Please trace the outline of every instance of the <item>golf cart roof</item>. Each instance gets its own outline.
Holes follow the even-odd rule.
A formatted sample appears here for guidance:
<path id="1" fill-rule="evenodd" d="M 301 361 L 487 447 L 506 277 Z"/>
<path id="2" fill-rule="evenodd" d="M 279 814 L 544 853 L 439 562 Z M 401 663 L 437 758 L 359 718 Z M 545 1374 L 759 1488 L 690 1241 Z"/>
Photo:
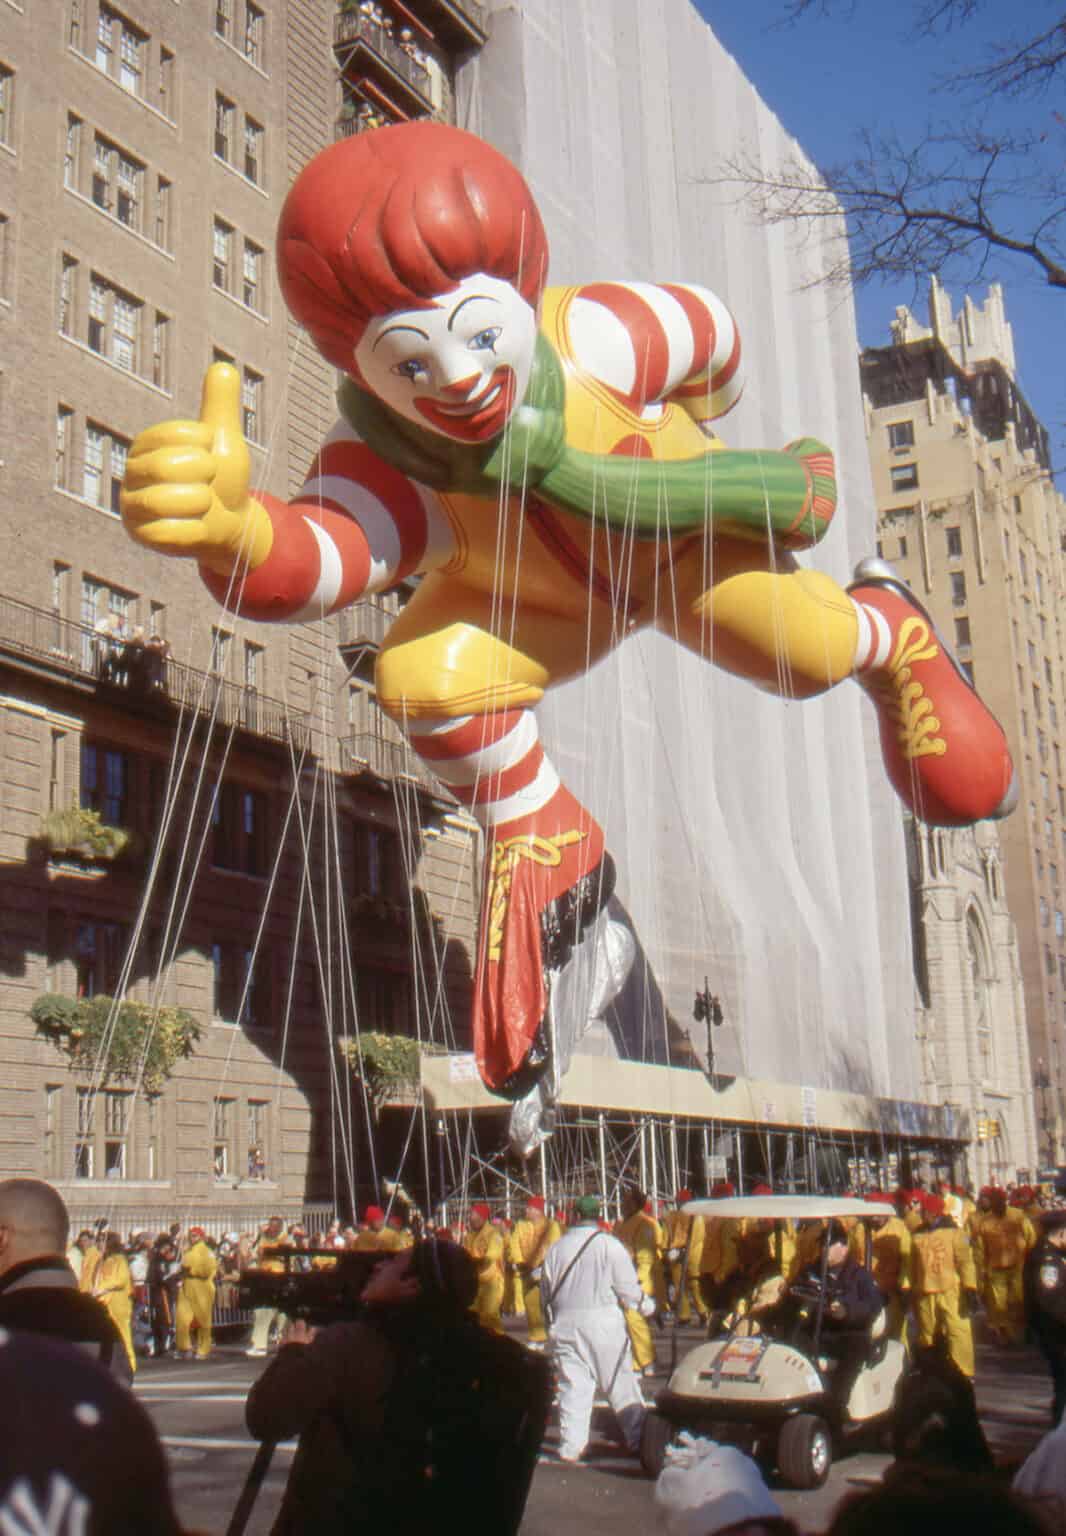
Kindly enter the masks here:
<path id="1" fill-rule="evenodd" d="M 883 1218 L 893 1213 L 891 1205 L 853 1197 L 839 1197 L 783 1194 L 776 1195 L 697 1199 L 686 1202 L 681 1208 L 685 1214 L 736 1218 L 760 1218 L 776 1220 L 812 1220 L 850 1217 Z"/>

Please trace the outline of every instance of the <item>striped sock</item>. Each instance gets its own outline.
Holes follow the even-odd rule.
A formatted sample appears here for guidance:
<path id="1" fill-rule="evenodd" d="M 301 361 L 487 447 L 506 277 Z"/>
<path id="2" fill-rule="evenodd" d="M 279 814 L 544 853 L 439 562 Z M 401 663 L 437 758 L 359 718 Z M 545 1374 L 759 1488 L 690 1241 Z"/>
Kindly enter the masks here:
<path id="1" fill-rule="evenodd" d="M 550 802 L 560 787 L 560 778 L 541 747 L 536 717 L 531 709 L 519 709 L 474 716 L 410 721 L 407 728 L 411 746 L 486 830 L 532 816 Z"/>
<path id="2" fill-rule="evenodd" d="M 893 635 L 891 626 L 887 618 L 878 608 L 860 601 L 851 593 L 851 598 L 858 622 L 855 657 L 852 670 L 858 674 L 874 671 L 884 667 L 891 653 Z"/>

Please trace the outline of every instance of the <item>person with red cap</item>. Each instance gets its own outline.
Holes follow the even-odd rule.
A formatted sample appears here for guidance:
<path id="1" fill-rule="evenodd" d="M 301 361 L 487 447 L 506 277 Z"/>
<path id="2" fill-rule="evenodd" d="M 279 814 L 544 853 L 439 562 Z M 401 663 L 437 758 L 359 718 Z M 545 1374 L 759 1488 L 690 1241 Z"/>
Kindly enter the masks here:
<path id="1" fill-rule="evenodd" d="M 987 1211 L 977 1228 L 975 1248 L 980 1285 L 989 1325 L 998 1342 L 1005 1344 L 1021 1342 L 1025 1327 L 1023 1281 L 1025 1259 L 1037 1240 L 1031 1221 L 1019 1206 L 1008 1206 L 1002 1189 L 990 1187 L 981 1194 L 987 1197 Z"/>
<path id="2" fill-rule="evenodd" d="M 358 1252 L 395 1252 L 410 1246 L 410 1240 L 404 1233 L 389 1225 L 384 1209 L 377 1205 L 367 1205 L 364 1214 L 364 1226 L 352 1246 Z"/>
<path id="3" fill-rule="evenodd" d="M 548 1338 L 541 1303 L 540 1284 L 541 1270 L 546 1254 L 563 1233 L 559 1223 L 546 1215 L 544 1198 L 531 1194 L 526 1203 L 524 1216 L 516 1222 L 510 1237 L 509 1258 L 514 1267 L 528 1328 L 528 1344 L 542 1350 Z"/>
<path id="4" fill-rule="evenodd" d="M 973 1332 L 970 1318 L 977 1302 L 976 1273 L 969 1240 L 945 1211 L 943 1198 L 927 1193 L 923 1198 L 924 1223 L 913 1235 L 912 1258 L 912 1293 L 918 1327 L 919 1348 L 934 1348 L 939 1339 L 943 1341 L 949 1358 L 963 1375 L 972 1379 L 975 1373 Z"/>
<path id="5" fill-rule="evenodd" d="M 491 1221 L 491 1210 L 487 1203 L 478 1202 L 471 1205 L 463 1247 L 477 1265 L 478 1289 L 474 1309 L 482 1325 L 495 1332 L 503 1332 L 501 1316 L 505 1280 L 504 1269 L 505 1254 L 503 1237 Z"/>
<path id="6" fill-rule="evenodd" d="M 284 1221 L 280 1216 L 272 1216 L 263 1224 L 253 1247 L 253 1267 L 271 1273 L 284 1273 L 284 1259 L 264 1254 L 263 1250 L 287 1244 L 288 1236 Z M 270 1306 L 254 1308 L 251 1342 L 246 1354 L 252 1357 L 261 1357 L 267 1354 L 272 1330 L 287 1320 L 284 1314 Z"/>
<path id="7" fill-rule="evenodd" d="M 213 1343 L 212 1325 L 215 1295 L 216 1255 L 206 1241 L 206 1234 L 202 1226 L 191 1226 L 188 1233 L 189 1244 L 182 1257 L 182 1278 L 177 1301 L 175 1321 L 175 1343 L 179 1358 L 189 1359 L 192 1353 L 191 1328 L 196 1323 L 196 1359 L 203 1362 L 211 1356 Z"/>
<path id="8" fill-rule="evenodd" d="M 723 1314 L 729 1310 L 731 1303 L 731 1288 L 739 1263 L 737 1244 L 739 1224 L 735 1219 L 708 1215 L 703 1219 L 704 1231 L 699 1270 L 700 1291 L 711 1320 L 715 1313 Z M 719 1180 L 711 1186 L 710 1197 L 715 1200 L 732 1198 L 736 1190 L 729 1180 Z"/>
<path id="9" fill-rule="evenodd" d="M 694 1309 L 698 1324 L 705 1323 L 708 1315 L 700 1287 L 700 1269 L 704 1239 L 704 1221 L 702 1217 L 684 1214 L 682 1206 L 693 1198 L 690 1189 L 682 1188 L 677 1193 L 673 1208 L 665 1217 L 666 1241 L 666 1272 L 676 1319 L 679 1324 L 689 1323 Z"/>
<path id="10" fill-rule="evenodd" d="M 895 1213 L 893 1195 L 873 1190 L 865 1196 L 866 1201 L 885 1205 L 885 1216 L 871 1220 L 871 1270 L 874 1279 L 887 1300 L 886 1327 L 888 1335 L 906 1345 L 908 1307 L 911 1279 L 912 1234 L 900 1216 Z"/>

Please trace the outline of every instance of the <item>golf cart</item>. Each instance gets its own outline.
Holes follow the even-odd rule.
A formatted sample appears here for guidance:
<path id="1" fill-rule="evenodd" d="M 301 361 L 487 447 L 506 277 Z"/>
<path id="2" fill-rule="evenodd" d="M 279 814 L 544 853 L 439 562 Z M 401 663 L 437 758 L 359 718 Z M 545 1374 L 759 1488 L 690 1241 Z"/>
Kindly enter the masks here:
<path id="1" fill-rule="evenodd" d="M 834 1363 L 821 1349 L 828 1248 L 822 1247 L 821 1285 L 802 1295 L 800 1286 L 791 1288 L 793 1325 L 781 1330 L 768 1320 L 766 1332 L 749 1316 L 730 1318 L 725 1331 L 696 1346 L 677 1365 L 645 1421 L 640 1458 L 647 1473 L 657 1477 L 674 1434 L 686 1430 L 743 1446 L 769 1467 L 775 1465 L 783 1479 L 795 1488 L 810 1489 L 825 1483 L 835 1451 L 857 1432 L 890 1428 L 901 1382 L 909 1368 L 901 1342 L 887 1337 L 884 1310 L 870 1326 L 867 1354 L 845 1404 L 834 1394 Z M 688 1201 L 684 1213 L 718 1218 L 772 1220 L 778 1232 L 785 1221 L 885 1218 L 888 1207 L 859 1199 L 809 1196 L 763 1196 Z M 866 1228 L 866 1256 L 869 1263 L 870 1229 Z"/>

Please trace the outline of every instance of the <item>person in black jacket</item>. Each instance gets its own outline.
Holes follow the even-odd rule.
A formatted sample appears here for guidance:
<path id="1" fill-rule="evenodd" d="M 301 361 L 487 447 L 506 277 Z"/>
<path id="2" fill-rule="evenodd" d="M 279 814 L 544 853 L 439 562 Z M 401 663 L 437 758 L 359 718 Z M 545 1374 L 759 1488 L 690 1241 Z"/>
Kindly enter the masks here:
<path id="1" fill-rule="evenodd" d="M 822 1324 L 818 1347 L 821 1354 L 837 1361 L 832 1387 L 833 1397 L 845 1412 L 855 1382 L 869 1354 L 870 1327 L 887 1303 L 868 1270 L 850 1253 L 847 1233 L 839 1221 L 830 1221 L 822 1237 L 822 1251 L 816 1261 L 803 1271 L 781 1305 L 794 1321 L 801 1316 L 805 1330 L 813 1332 L 820 1307 Z"/>
<path id="2" fill-rule="evenodd" d="M 12 1179 L 0 1182 L 0 1328 L 43 1334 L 81 1346 L 122 1381 L 131 1382 L 132 1375 L 122 1338 L 103 1304 L 78 1289 L 78 1282 L 65 1256 L 69 1233 L 69 1217 L 63 1199 L 49 1184 L 35 1179 Z"/>
<path id="3" fill-rule="evenodd" d="M 1052 1419 L 1054 1426 L 1059 1423 L 1066 1405 L 1066 1208 L 1047 1213 L 1042 1219 L 1043 1234 L 1026 1259 L 1023 1272 L 1023 1289 L 1028 1325 L 1048 1366 L 1053 1386 Z"/>

